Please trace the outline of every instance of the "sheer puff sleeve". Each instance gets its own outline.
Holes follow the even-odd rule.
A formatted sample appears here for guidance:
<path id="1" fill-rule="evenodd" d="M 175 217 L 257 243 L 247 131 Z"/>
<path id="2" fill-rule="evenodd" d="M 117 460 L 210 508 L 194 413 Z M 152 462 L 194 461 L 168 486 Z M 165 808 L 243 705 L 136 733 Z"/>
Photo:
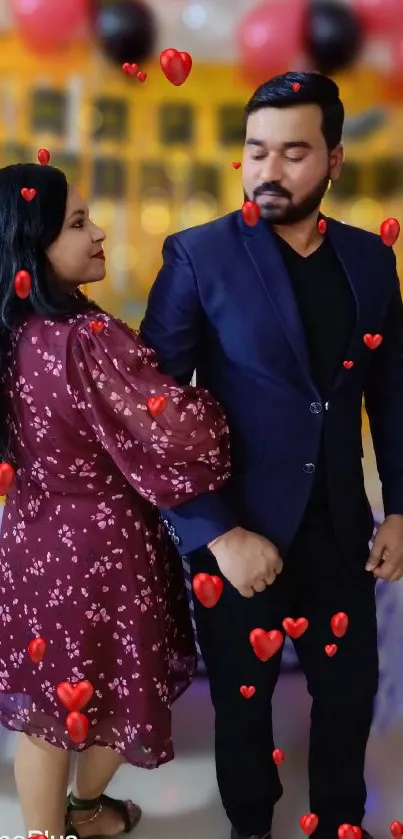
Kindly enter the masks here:
<path id="1" fill-rule="evenodd" d="M 199 388 L 176 386 L 174 380 L 158 371 L 155 353 L 144 345 L 138 335 L 124 324 L 102 313 L 93 321 L 89 317 L 80 321 L 71 332 L 68 353 L 68 381 L 76 405 L 119 470 L 138 493 L 153 505 L 170 509 L 203 493 L 219 489 L 230 476 L 229 433 L 225 417 L 220 407 L 208 392 Z"/>

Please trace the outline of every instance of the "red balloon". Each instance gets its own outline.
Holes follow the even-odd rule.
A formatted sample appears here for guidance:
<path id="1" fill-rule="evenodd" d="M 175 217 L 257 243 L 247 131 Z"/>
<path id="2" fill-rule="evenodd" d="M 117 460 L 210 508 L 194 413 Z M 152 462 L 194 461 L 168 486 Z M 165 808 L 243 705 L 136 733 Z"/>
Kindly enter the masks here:
<path id="1" fill-rule="evenodd" d="M 77 744 L 81 743 L 86 739 L 89 728 L 89 719 L 84 715 L 77 711 L 72 711 L 67 715 L 66 722 L 66 729 L 72 741 Z"/>
<path id="2" fill-rule="evenodd" d="M 397 27 L 401 28 L 402 22 L 402 4 L 401 0 L 354 0 L 354 8 L 369 35 L 376 35 L 393 34 Z"/>
<path id="3" fill-rule="evenodd" d="M 27 3 L 27 0 L 11 0 L 11 10 L 18 28 L 19 34 L 24 42 L 35 52 L 46 53 L 55 53 L 75 36 L 77 32 L 89 19 L 89 0 L 63 0 L 59 2 L 52 0 L 34 0 Z"/>
<path id="4" fill-rule="evenodd" d="M 283 72 L 289 69 L 303 49 L 304 27 L 308 4 L 307 0 L 272 0 L 260 4 L 252 9 L 244 18 L 238 32 L 238 41 L 243 63 L 246 69 L 260 75 L 262 82 L 269 76 L 277 72 Z"/>

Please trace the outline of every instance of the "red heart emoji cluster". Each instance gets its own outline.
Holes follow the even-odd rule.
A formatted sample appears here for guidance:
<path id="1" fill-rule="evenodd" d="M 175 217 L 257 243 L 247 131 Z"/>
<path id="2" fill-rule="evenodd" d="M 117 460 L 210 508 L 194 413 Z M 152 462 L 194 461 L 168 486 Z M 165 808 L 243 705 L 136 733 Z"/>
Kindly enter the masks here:
<path id="1" fill-rule="evenodd" d="M 13 485 L 15 478 L 15 471 L 12 465 L 8 463 L 4 462 L 0 464 L 0 496 L 4 496 L 8 494 Z"/>
<path id="2" fill-rule="evenodd" d="M 198 573 L 193 580 L 193 591 L 200 602 L 207 608 L 212 608 L 217 604 L 222 594 L 223 588 L 223 580 L 217 576 L 204 573 Z"/>
<path id="3" fill-rule="evenodd" d="M 14 287 L 16 295 L 21 299 L 25 299 L 29 297 L 30 291 L 31 293 L 32 281 L 31 276 L 29 272 L 25 270 L 21 270 L 16 273 L 14 279 Z"/>
<path id="4" fill-rule="evenodd" d="M 21 190 L 21 195 L 25 201 L 30 202 L 34 199 L 37 193 L 37 189 L 24 187 Z"/>
<path id="5" fill-rule="evenodd" d="M 300 819 L 300 824 L 301 828 L 305 835 L 310 836 L 316 829 L 319 823 L 319 820 L 317 815 L 313 813 L 303 815 Z"/>
<path id="6" fill-rule="evenodd" d="M 66 722 L 66 729 L 69 736 L 72 741 L 77 744 L 84 742 L 88 734 L 89 726 L 89 722 L 88 717 L 78 711 L 72 711 L 67 715 Z"/>
<path id="7" fill-rule="evenodd" d="M 168 402 L 167 398 L 164 396 L 157 396 L 155 397 L 150 397 L 147 401 L 147 408 L 150 415 L 155 418 L 163 413 L 167 406 Z"/>
<path id="8" fill-rule="evenodd" d="M 241 161 L 232 161 L 231 166 L 236 170 L 238 170 L 241 166 Z"/>
<path id="9" fill-rule="evenodd" d="M 94 692 L 94 688 L 90 682 L 86 680 L 75 683 L 74 685 L 66 681 L 59 684 L 56 689 L 57 696 L 62 704 L 70 711 L 81 711 L 83 707 L 88 704 Z"/>
<path id="10" fill-rule="evenodd" d="M 160 65 L 163 72 L 168 81 L 175 86 L 180 86 L 187 80 L 192 68 L 192 58 L 190 54 L 186 52 L 181 52 L 172 48 L 170 48 L 163 51 L 160 55 Z"/>
<path id="11" fill-rule="evenodd" d="M 250 632 L 249 639 L 255 654 L 261 661 L 266 662 L 276 654 L 283 644 L 284 636 L 279 630 L 273 630 L 268 632 L 260 628 L 256 628 Z"/>
<path id="12" fill-rule="evenodd" d="M 135 63 L 124 62 L 126 63 L 123 63 L 122 68 L 126 75 L 133 77 L 136 73 L 138 69 L 138 65 Z"/>
<path id="13" fill-rule="evenodd" d="M 325 646 L 325 651 L 326 655 L 330 658 L 334 656 L 336 654 L 338 650 L 338 646 L 335 644 L 330 644 Z"/>
<path id="14" fill-rule="evenodd" d="M 352 368 L 354 365 L 354 361 L 350 360 L 345 360 L 344 362 L 343 360 L 343 365 L 345 368 L 346 369 L 352 369 Z"/>

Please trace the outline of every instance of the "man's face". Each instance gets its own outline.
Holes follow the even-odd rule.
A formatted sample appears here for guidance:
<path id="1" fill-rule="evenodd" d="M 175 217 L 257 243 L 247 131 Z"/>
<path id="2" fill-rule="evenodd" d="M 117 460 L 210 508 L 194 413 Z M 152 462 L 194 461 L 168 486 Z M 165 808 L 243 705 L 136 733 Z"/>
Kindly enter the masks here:
<path id="1" fill-rule="evenodd" d="M 264 107 L 248 117 L 243 158 L 243 186 L 246 199 L 254 201 L 259 205 L 262 218 L 273 225 L 292 224 L 301 221 L 316 212 L 328 187 L 329 180 L 337 180 L 341 172 L 343 161 L 343 153 L 341 145 L 329 153 L 322 131 L 322 111 L 317 105 L 300 105 L 287 108 Z"/>

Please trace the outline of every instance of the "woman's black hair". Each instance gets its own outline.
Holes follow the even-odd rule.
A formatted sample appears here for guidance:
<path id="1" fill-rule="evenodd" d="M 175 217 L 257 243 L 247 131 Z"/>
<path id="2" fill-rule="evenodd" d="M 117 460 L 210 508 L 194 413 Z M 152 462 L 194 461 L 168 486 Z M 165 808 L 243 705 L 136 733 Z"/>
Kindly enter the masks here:
<path id="1" fill-rule="evenodd" d="M 322 130 L 329 152 L 336 148 L 341 141 L 344 121 L 344 107 L 339 95 L 339 89 L 337 85 L 329 76 L 316 72 L 290 72 L 277 76 L 263 83 L 254 93 L 245 108 L 245 119 L 247 120 L 250 114 L 267 107 L 282 108 L 289 108 L 304 104 L 314 104 L 320 107 L 322 114 Z"/>
<path id="2" fill-rule="evenodd" d="M 67 180 L 63 172 L 55 167 L 36 164 L 16 164 L 0 169 L 0 461 L 6 460 L 8 453 L 7 413 L 2 385 L 11 333 L 32 310 L 47 319 L 63 320 L 86 308 L 89 304 L 85 295 L 79 290 L 72 294 L 60 292 L 50 274 L 45 250 L 59 237 L 65 218 L 68 190 Z M 16 273 L 21 270 L 29 272 L 31 279 L 31 291 L 28 298 L 20 299 L 15 292 L 14 281 Z M 23 187 L 36 190 L 36 195 L 30 203 L 21 196 Z"/>

